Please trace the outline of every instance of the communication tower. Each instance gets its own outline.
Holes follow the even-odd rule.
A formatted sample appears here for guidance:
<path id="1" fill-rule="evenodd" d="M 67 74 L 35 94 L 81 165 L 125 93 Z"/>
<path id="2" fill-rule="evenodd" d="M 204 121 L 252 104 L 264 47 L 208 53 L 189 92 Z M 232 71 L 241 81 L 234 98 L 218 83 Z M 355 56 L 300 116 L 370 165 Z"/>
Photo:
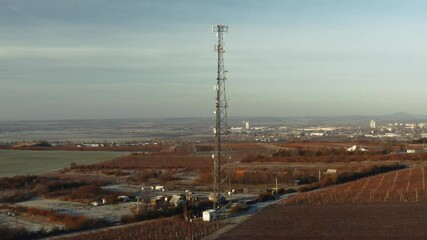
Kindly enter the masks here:
<path id="1" fill-rule="evenodd" d="M 223 55 L 225 51 L 224 49 L 223 34 L 228 32 L 228 26 L 221 25 L 217 25 L 212 27 L 212 31 L 217 33 L 218 42 L 215 46 L 215 50 L 218 54 L 217 59 L 217 76 L 215 86 L 214 88 L 216 93 L 215 102 L 215 116 L 216 116 L 214 132 L 215 136 L 215 144 L 213 157 L 214 165 L 214 181 L 213 185 L 214 203 L 214 208 L 218 208 L 220 206 L 221 188 L 221 183 L 227 179 L 221 176 L 221 160 L 224 158 L 222 144 L 224 140 L 229 134 L 229 130 L 227 120 L 227 111 L 228 105 L 226 95 L 225 81 L 226 79 L 226 71 L 224 67 L 224 60 Z"/>

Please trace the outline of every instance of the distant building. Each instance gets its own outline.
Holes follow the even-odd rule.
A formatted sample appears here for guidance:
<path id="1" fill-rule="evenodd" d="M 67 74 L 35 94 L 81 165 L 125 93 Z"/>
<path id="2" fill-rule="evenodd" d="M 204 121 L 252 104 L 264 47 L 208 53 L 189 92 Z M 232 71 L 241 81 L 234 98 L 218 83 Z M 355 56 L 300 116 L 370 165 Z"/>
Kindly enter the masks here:
<path id="1" fill-rule="evenodd" d="M 310 136 L 313 137 L 320 137 L 324 136 L 324 133 L 322 132 L 314 132 L 310 133 Z"/>
<path id="2" fill-rule="evenodd" d="M 353 152 L 357 149 L 357 145 L 355 145 L 351 147 L 346 150 L 348 152 Z"/>
<path id="3" fill-rule="evenodd" d="M 240 132 L 244 129 L 241 127 L 232 127 L 231 126 L 230 131 L 235 132 Z"/>
<path id="4" fill-rule="evenodd" d="M 249 122 L 245 122 L 245 129 L 248 130 L 250 129 L 250 123 Z"/>
<path id="5" fill-rule="evenodd" d="M 328 170 L 324 173 L 327 174 L 336 174 L 337 173 L 337 169 L 326 169 Z"/>
<path id="6" fill-rule="evenodd" d="M 370 128 L 375 129 L 376 127 L 376 122 L 373 120 L 371 120 L 370 123 Z"/>
<path id="7" fill-rule="evenodd" d="M 358 149 L 357 145 L 353 145 L 352 147 L 346 149 L 348 150 L 345 151 L 349 152 L 353 152 L 357 150 L 362 151 L 360 152 L 364 152 L 368 151 L 366 148 L 360 147 Z"/>

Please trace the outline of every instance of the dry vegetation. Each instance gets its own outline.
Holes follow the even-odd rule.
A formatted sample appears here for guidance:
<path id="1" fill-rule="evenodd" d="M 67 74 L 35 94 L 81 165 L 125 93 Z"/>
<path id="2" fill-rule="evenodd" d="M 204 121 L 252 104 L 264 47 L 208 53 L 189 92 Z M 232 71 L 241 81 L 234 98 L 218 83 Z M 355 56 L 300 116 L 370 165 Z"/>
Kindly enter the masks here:
<path id="1" fill-rule="evenodd" d="M 167 218 L 149 221 L 122 227 L 103 230 L 75 236 L 56 238 L 59 240 L 81 240 L 94 239 L 113 240 L 119 239 L 123 240 L 138 239 L 156 240 L 183 239 L 191 240 L 196 239 L 200 239 L 221 227 L 223 223 L 221 221 L 209 222 L 196 221 L 192 222 L 185 221 L 177 217 L 173 217 L 171 218 Z"/>
<path id="2" fill-rule="evenodd" d="M 17 176 L 9 178 L 9 177 L 0 178 L 0 189 L 2 193 L 0 198 L 0 202 L 8 203 L 25 201 L 35 197 L 56 198 L 63 200 L 69 200 L 78 202 L 87 203 L 93 199 L 97 199 L 101 196 L 110 199 L 116 197 L 117 193 L 114 193 L 100 188 L 108 183 L 104 182 L 97 182 L 82 180 L 68 179 L 56 177 L 38 176 Z"/>
<path id="3" fill-rule="evenodd" d="M 265 188 L 273 186 L 276 179 L 280 184 L 293 185 L 296 179 L 302 184 L 308 184 L 301 191 L 311 190 L 325 187 L 329 188 L 299 194 L 285 201 L 283 207 L 293 207 L 302 204 L 322 204 L 420 202 L 427 202 L 426 177 L 427 166 L 380 174 L 382 173 L 403 168 L 400 164 L 390 165 L 389 160 L 401 161 L 405 160 L 424 161 L 427 157 L 427 153 L 407 154 L 399 154 L 395 152 L 405 148 L 404 144 L 370 142 L 368 143 L 295 143 L 283 144 L 278 147 L 265 147 L 265 145 L 253 143 L 235 143 L 228 145 L 228 154 L 231 158 L 230 182 L 242 188 L 257 186 L 262 191 L 257 200 L 261 201 L 270 199 L 274 195 L 265 192 Z M 132 148 L 137 151 L 127 156 L 108 161 L 87 165 L 74 164 L 55 175 L 33 176 L 25 176 L 9 178 L 0 178 L 0 202 L 14 202 L 25 201 L 34 197 L 41 197 L 86 203 L 104 197 L 113 203 L 118 194 L 100 188 L 112 183 L 111 179 L 138 185 L 152 185 L 160 183 L 168 188 L 183 179 L 190 186 L 198 185 L 211 187 L 212 181 L 212 144 L 175 144 L 177 145 L 143 146 Z M 121 223 L 143 222 L 121 227 L 117 227 L 60 239 L 139 239 L 142 235 L 146 239 L 198 239 L 220 227 L 222 223 L 185 222 L 179 217 L 151 220 L 156 218 L 182 214 L 184 209 L 167 209 L 168 211 L 147 211 L 142 214 L 126 215 L 121 218 Z M 38 216 L 54 222 L 61 222 L 70 230 L 92 228 L 102 226 L 104 222 L 77 216 L 73 218 L 50 211 L 30 208 L 13 209 L 29 216 Z M 324 176 L 320 183 L 316 183 L 319 169 L 325 170 L 326 163 L 339 162 L 351 166 L 346 170 L 340 169 L 338 175 Z M 33 238 L 36 233 L 28 233 L 2 228 L 0 233 L 13 236 L 17 239 Z M 368 146 L 369 152 L 348 152 L 344 149 L 351 144 Z M 198 206 L 185 209 L 195 215 L 208 206 Z M 303 169 L 286 165 L 294 162 L 307 167 Z M 368 163 L 359 163 L 366 160 L 373 161 Z M 47 147 L 35 146 L 40 150 Z M 334 187 L 328 187 L 335 184 L 341 184 Z M 108 150 L 121 151 L 117 148 Z M 104 181 L 93 181 L 98 178 Z M 90 150 L 82 148 L 82 151 Z M 239 162 L 245 163 L 239 166 Z"/>
<path id="4" fill-rule="evenodd" d="M 256 143 L 226 143 L 223 150 L 225 151 L 234 152 L 238 151 L 239 152 L 246 152 L 244 153 L 253 152 L 259 152 L 266 151 L 266 148 Z M 212 144 L 196 144 L 195 147 L 197 152 L 213 152 L 214 150 L 214 145 Z"/>
<path id="5" fill-rule="evenodd" d="M 73 215 L 61 214 L 51 210 L 42 209 L 31 207 L 18 206 L 6 205 L 0 205 L 0 209 L 5 210 L 10 210 L 16 214 L 28 216 L 33 217 L 37 217 L 42 218 L 46 222 L 50 222 L 59 223 L 64 225 L 64 229 L 62 231 L 75 231 L 87 229 L 93 229 L 103 227 L 108 225 L 108 223 L 102 220 L 97 220 L 91 219 L 81 215 Z M 57 229 L 56 232 L 60 231 L 60 229 Z"/>
<path id="6" fill-rule="evenodd" d="M 56 226 L 51 229 L 42 228 L 36 231 L 30 231 L 22 227 L 14 228 L 10 228 L 5 225 L 0 227 L 0 239 L 17 239 L 21 240 L 26 239 L 37 239 L 60 234 L 90 229 L 95 229 L 111 225 L 103 220 L 97 219 L 93 219 L 80 215 L 71 215 L 58 213 L 52 210 L 41 209 L 32 207 L 17 206 L 9 205 L 0 205 L 0 210 L 6 210 L 13 213 L 13 216 L 35 219 L 38 222 L 50 223 Z"/>
<path id="7" fill-rule="evenodd" d="M 413 161 L 422 161 L 427 159 L 427 153 L 403 154 L 392 152 L 391 148 L 386 148 L 381 150 L 361 152 L 360 151 L 348 152 L 343 148 L 323 148 L 319 149 L 286 149 L 275 153 L 271 156 L 259 155 L 251 155 L 241 160 L 241 162 L 247 163 L 258 162 L 279 162 L 288 163 L 293 162 L 304 163 L 323 162 L 321 163 L 344 162 L 352 162 L 375 161 L 404 161 L 408 160 Z"/>
<path id="8" fill-rule="evenodd" d="M 379 142 L 320 143 L 322 142 L 308 143 L 296 143 L 282 144 L 279 148 L 272 145 L 253 143 L 233 143 L 227 145 L 229 150 L 227 154 L 233 166 L 230 173 L 230 180 L 232 184 L 245 185 L 272 184 L 277 179 L 281 184 L 292 185 L 296 179 L 303 184 L 317 181 L 317 172 L 321 167 L 317 166 L 303 169 L 292 169 L 286 166 L 264 167 L 255 167 L 260 163 L 266 164 L 273 163 L 279 163 L 283 164 L 295 162 L 300 163 L 333 163 L 338 162 L 342 163 L 372 161 L 376 162 L 389 161 L 399 162 L 404 160 L 421 161 L 427 158 L 427 153 L 407 154 L 398 154 L 394 152 L 405 147 L 405 145 Z M 72 165 L 68 173 L 75 173 L 93 176 L 116 177 L 126 182 L 135 184 L 139 182 L 153 181 L 157 183 L 165 184 L 175 182 L 185 176 L 194 175 L 198 176 L 197 182 L 193 180 L 193 184 L 209 185 L 212 181 L 212 162 L 211 153 L 213 149 L 213 144 L 176 144 L 172 152 L 140 153 L 135 152 L 127 156 L 112 160 L 89 165 Z M 345 149 L 351 144 L 362 144 L 370 150 L 366 152 L 357 151 L 348 153 Z M 244 163 L 245 167 L 238 167 L 238 162 Z M 227 158 L 222 164 L 227 164 Z"/>
<path id="9" fill-rule="evenodd" d="M 277 181 L 283 184 L 292 185 L 294 184 L 295 179 L 303 179 L 307 181 L 306 183 L 310 183 L 314 181 L 317 181 L 317 177 L 311 175 L 306 172 L 316 172 L 315 170 L 301 171 L 293 170 L 289 168 L 282 167 L 282 168 L 271 169 L 267 168 L 243 168 L 233 169 L 229 176 L 231 184 L 240 186 L 245 185 L 273 184 L 277 177 Z M 210 169 L 200 170 L 199 178 L 197 182 L 199 184 L 207 184 L 212 183 L 213 179 L 213 175 Z"/>
<path id="10" fill-rule="evenodd" d="M 210 156 L 201 156 L 183 153 L 158 153 L 156 154 L 133 154 L 125 157 L 103 162 L 93 165 L 95 167 L 101 167 L 117 169 L 117 168 L 122 169 L 149 169 L 166 169 L 181 168 L 198 169 L 210 167 L 212 159 Z"/>
<path id="11" fill-rule="evenodd" d="M 89 165 L 80 165 L 74 164 L 68 169 L 61 172 L 68 174 L 82 174 L 87 176 L 91 176 L 95 175 L 109 177 L 117 177 L 126 182 L 135 184 L 150 181 L 157 183 L 165 184 L 181 180 L 187 176 L 198 176 L 198 181 L 193 183 L 210 185 L 212 181 L 212 159 L 211 155 L 213 148 L 213 144 L 177 144 L 172 152 L 164 152 L 146 153 L 134 152 L 127 156 L 111 160 Z M 272 150 L 256 143 L 234 143 L 228 145 L 227 157 L 230 157 L 232 163 L 235 163 L 248 154 L 255 153 L 271 154 Z M 234 183 L 247 184 L 245 183 L 256 184 L 266 181 L 273 175 L 271 171 L 259 170 L 255 180 L 250 175 L 248 170 L 244 177 L 237 174 L 232 183 Z M 278 176 L 285 182 L 285 174 L 283 173 L 275 173 L 273 177 Z"/>

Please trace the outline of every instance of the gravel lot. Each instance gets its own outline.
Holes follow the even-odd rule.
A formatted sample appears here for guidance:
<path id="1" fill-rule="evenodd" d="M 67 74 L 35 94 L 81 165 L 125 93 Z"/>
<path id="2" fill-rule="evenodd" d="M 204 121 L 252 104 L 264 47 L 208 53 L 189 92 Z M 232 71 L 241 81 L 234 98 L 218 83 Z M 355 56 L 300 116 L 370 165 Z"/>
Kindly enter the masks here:
<path id="1" fill-rule="evenodd" d="M 1 212 L 0 210 L 0 226 L 6 226 L 12 229 L 24 227 L 26 229 L 30 231 L 37 231 L 43 228 L 49 231 L 55 226 L 61 228 L 62 226 L 63 225 L 45 222 L 41 219 L 37 219 L 33 217 L 27 217 L 22 215 L 12 216 L 8 215 L 6 210 L 2 210 Z M 1 240 L 1 235 L 0 238 Z"/>
<path id="2" fill-rule="evenodd" d="M 37 199 L 16 204 L 18 205 L 25 206 L 57 211 L 59 213 L 75 215 L 83 215 L 92 218 L 98 219 L 102 219 L 106 220 L 110 222 L 119 222 L 122 215 L 130 214 L 132 213 L 130 209 L 131 207 L 136 205 L 136 203 L 132 202 L 109 205 L 94 206 L 72 202 L 63 201 L 48 199 Z"/>

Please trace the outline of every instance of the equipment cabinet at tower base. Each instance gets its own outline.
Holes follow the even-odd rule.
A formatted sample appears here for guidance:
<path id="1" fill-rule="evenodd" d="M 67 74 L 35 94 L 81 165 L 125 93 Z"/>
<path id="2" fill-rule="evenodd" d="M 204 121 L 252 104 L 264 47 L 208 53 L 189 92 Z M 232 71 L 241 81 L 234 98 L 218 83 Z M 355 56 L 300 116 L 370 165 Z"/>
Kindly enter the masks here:
<path id="1" fill-rule="evenodd" d="M 216 219 L 216 210 L 212 209 L 210 209 L 203 212 L 203 221 L 212 221 Z"/>

